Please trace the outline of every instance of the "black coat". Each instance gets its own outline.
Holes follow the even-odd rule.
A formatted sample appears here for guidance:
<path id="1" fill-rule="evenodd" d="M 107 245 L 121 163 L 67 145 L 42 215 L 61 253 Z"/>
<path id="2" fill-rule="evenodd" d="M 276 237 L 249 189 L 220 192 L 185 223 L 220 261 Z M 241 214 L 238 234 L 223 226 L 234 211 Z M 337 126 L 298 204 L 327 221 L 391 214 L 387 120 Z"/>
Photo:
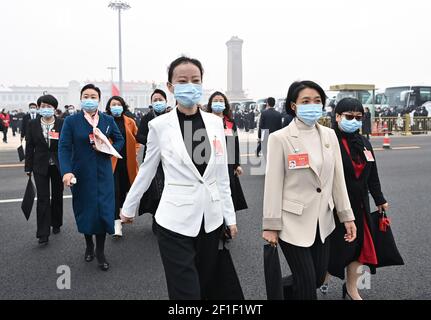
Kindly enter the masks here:
<path id="1" fill-rule="evenodd" d="M 282 128 L 282 122 L 283 118 L 281 114 L 276 110 L 274 108 L 270 108 L 262 112 L 260 119 L 259 127 L 258 138 L 261 138 L 261 130 L 264 129 L 268 129 L 270 134 Z"/>
<path id="2" fill-rule="evenodd" d="M 38 119 L 32 120 L 28 123 L 26 135 L 25 166 L 25 172 L 33 172 L 42 175 L 47 175 L 49 167 L 49 160 L 51 157 L 59 171 L 60 169 L 58 157 L 58 140 L 50 139 L 50 145 L 46 142 L 41 125 L 40 118 L 36 118 Z M 53 129 L 50 131 L 60 133 L 62 129 L 63 120 L 56 117 Z"/>
<path id="3" fill-rule="evenodd" d="M 148 138 L 149 128 L 148 123 L 152 120 L 157 116 L 160 114 L 156 114 L 154 110 L 150 110 L 149 112 L 144 115 L 141 119 L 139 126 L 138 131 L 136 138 L 137 141 L 144 146 L 144 150 L 143 159 L 145 158 L 146 152 L 147 136 Z"/>
<path id="4" fill-rule="evenodd" d="M 365 112 L 367 113 L 364 113 L 362 127 L 362 134 L 371 134 L 371 114 L 369 112 Z"/>
<path id="5" fill-rule="evenodd" d="M 30 114 L 26 114 L 23 118 L 21 125 L 20 131 L 21 133 L 21 137 L 22 139 L 26 137 L 26 135 L 27 129 L 29 124 L 32 119 Z M 36 115 L 36 119 L 38 119 L 41 117 L 38 115 Z"/>
<path id="6" fill-rule="evenodd" d="M 144 194 L 140 200 L 139 215 L 146 213 L 150 213 L 154 215 L 156 213 L 161 197 L 164 187 L 164 175 L 163 168 L 161 162 L 160 162 L 157 169 L 156 174 L 148 189 Z M 155 111 L 151 109 L 148 113 L 143 116 L 141 120 L 136 138 L 137 141 L 142 144 L 144 148 L 143 159 L 144 161 L 146 154 L 146 148 L 147 140 L 149 129 L 148 123 L 156 117 Z"/>
<path id="7" fill-rule="evenodd" d="M 230 181 L 231 194 L 234 206 L 235 211 L 243 210 L 248 208 L 240 182 L 239 177 L 235 175 L 235 171 L 240 165 L 240 152 L 239 141 L 236 124 L 232 121 L 229 122 L 232 124 L 232 136 L 226 135 L 226 141 L 228 157 L 228 169 L 229 173 Z M 227 128 L 226 121 L 226 117 L 224 120 L 224 125 L 225 129 Z"/>
<path id="8" fill-rule="evenodd" d="M 343 163 L 345 180 L 352 209 L 354 213 L 357 230 L 357 238 L 354 242 L 350 243 L 345 242 L 344 238 L 345 232 L 344 224 L 340 223 L 335 214 L 336 228 L 330 236 L 330 261 L 328 270 L 331 275 L 344 279 L 344 268 L 352 262 L 357 261 L 360 255 L 364 239 L 364 213 L 372 238 L 375 231 L 370 220 L 370 206 L 368 193 L 371 193 L 377 207 L 387 202 L 383 195 L 378 174 L 376 162 L 367 162 L 363 171 L 359 179 L 356 178 L 352 161 L 343 144 L 339 135 L 339 140 Z M 370 143 L 365 137 L 358 134 L 364 145 L 368 150 L 372 152 L 375 160 L 374 152 Z M 375 268 L 370 266 L 371 272 L 375 274 Z"/>

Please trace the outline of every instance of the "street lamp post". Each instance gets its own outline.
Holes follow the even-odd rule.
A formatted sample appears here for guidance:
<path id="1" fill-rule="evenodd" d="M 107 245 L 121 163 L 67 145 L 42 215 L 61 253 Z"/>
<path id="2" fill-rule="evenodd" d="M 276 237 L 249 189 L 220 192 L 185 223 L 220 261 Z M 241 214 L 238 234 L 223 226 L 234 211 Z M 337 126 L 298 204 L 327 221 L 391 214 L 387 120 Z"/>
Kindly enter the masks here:
<path id="1" fill-rule="evenodd" d="M 130 5 L 124 2 L 118 1 L 117 1 L 109 3 L 109 8 L 113 9 L 114 10 L 118 10 L 118 16 L 119 36 L 119 90 L 121 95 L 123 92 L 123 82 L 122 61 L 122 43 L 121 22 L 121 13 L 122 11 L 130 9 L 131 7 Z"/>

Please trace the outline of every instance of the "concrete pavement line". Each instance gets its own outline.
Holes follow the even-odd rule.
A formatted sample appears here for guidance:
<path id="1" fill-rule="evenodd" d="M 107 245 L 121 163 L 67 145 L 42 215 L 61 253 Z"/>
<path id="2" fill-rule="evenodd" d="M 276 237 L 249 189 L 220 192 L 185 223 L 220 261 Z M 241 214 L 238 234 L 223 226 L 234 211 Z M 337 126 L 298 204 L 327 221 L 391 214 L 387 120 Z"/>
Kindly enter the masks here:
<path id="1" fill-rule="evenodd" d="M 4 165 L 0 165 L 0 168 L 11 168 L 24 167 L 24 164 L 2 164 Z"/>
<path id="2" fill-rule="evenodd" d="M 421 147 L 417 146 L 405 146 L 401 147 L 393 147 L 390 149 L 395 150 L 406 150 L 421 149 Z M 0 168 L 9 168 L 20 167 L 24 167 L 24 164 L 3 164 L 5 165 L 0 165 Z M 241 157 L 249 157 L 253 156 L 256 157 L 256 155 L 254 154 L 241 154 Z M 375 151 L 382 151 L 387 150 L 380 147 L 372 149 Z"/>
<path id="3" fill-rule="evenodd" d="M 391 149 L 385 149 L 378 147 L 380 148 L 374 148 L 374 151 L 378 151 L 395 150 L 408 150 L 421 149 L 421 147 L 417 146 L 407 146 L 409 147 L 405 146 L 407 147 L 391 147 Z"/>
<path id="4" fill-rule="evenodd" d="M 8 199 L 4 200 L 0 200 L 0 204 L 13 203 L 21 203 L 23 199 Z M 63 196 L 63 199 L 70 199 L 73 197 L 70 195 L 65 195 L 67 196 Z M 37 197 L 35 199 L 37 202 Z"/>
<path id="5" fill-rule="evenodd" d="M 392 147 L 391 150 L 406 150 L 421 149 L 421 147 L 417 146 L 403 146 L 401 147 Z M 241 157 L 249 157 L 253 156 L 256 157 L 256 154 L 241 154 Z M 380 147 L 376 148 L 373 148 L 374 151 L 384 151 L 389 149 L 384 149 Z"/>

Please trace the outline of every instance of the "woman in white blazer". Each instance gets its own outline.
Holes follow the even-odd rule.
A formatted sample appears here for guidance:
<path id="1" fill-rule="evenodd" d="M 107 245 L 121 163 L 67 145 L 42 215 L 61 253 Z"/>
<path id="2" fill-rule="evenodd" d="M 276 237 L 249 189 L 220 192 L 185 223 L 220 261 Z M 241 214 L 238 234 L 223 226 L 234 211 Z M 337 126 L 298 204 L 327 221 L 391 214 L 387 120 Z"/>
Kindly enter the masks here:
<path id="1" fill-rule="evenodd" d="M 356 229 L 344 179 L 343 168 L 338 140 L 333 130 L 320 125 L 317 122 L 321 116 L 326 97 L 323 89 L 317 84 L 311 81 L 294 82 L 289 89 L 286 101 L 286 112 L 296 118 L 288 126 L 269 135 L 268 155 L 265 184 L 263 216 L 263 238 L 274 246 L 279 243 L 292 272 L 295 298 L 300 299 L 317 299 L 316 290 L 323 283 L 329 262 L 329 241 L 325 241 L 335 227 L 332 211 L 335 206 L 340 221 L 344 223 L 346 230 L 345 241 L 352 242 L 356 237 Z"/>
<path id="2" fill-rule="evenodd" d="M 165 185 L 159 205 L 155 215 L 156 232 L 167 281 L 168 292 L 170 299 L 205 299 L 210 281 L 213 277 L 223 222 L 229 227 L 232 237 L 237 235 L 236 220 L 230 190 L 223 120 L 214 115 L 200 111 L 197 106 L 202 96 L 202 81 L 203 69 L 200 61 L 182 56 L 171 63 L 168 72 L 168 90 L 175 95 L 177 107 L 169 113 L 160 116 L 149 122 L 146 157 L 123 205 L 122 212 L 122 221 L 127 223 L 132 221 L 143 193 L 147 190 L 155 174 L 161 160 L 165 177 Z"/>

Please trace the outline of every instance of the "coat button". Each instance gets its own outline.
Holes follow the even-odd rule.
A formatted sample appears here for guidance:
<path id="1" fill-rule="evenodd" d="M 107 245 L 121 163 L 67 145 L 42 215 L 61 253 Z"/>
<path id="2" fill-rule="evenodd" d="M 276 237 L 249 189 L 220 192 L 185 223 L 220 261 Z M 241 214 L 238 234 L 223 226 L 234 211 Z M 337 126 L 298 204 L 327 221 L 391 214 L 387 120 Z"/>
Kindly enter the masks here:
<path id="1" fill-rule="evenodd" d="M 322 192 L 321 188 L 317 188 L 316 190 L 319 194 L 320 193 Z"/>

